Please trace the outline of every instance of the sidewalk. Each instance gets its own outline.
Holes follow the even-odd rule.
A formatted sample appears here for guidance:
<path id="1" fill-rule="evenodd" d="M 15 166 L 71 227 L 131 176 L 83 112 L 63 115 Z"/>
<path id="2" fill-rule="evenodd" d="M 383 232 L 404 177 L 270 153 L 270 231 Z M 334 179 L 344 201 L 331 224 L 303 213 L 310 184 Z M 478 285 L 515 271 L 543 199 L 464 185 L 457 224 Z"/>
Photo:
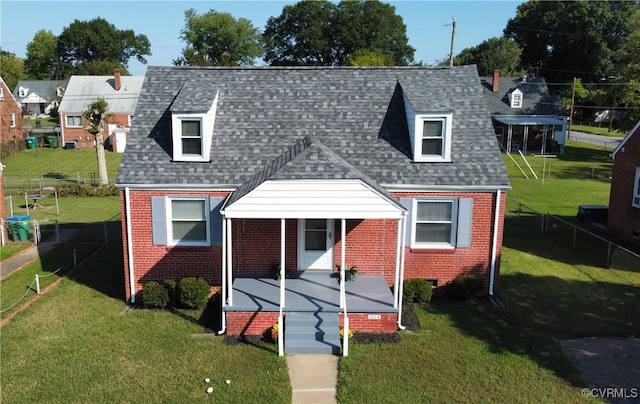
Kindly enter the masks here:
<path id="1" fill-rule="evenodd" d="M 292 354 L 286 356 L 292 388 L 292 404 L 331 403 L 336 403 L 336 393 L 338 357 L 334 355 Z"/>
<path id="2" fill-rule="evenodd" d="M 30 247 L 18 254 L 0 262 L 0 281 L 13 272 L 25 266 L 54 249 L 59 243 L 54 241 L 46 241 Z M 60 242 L 62 242 L 69 238 L 79 230 L 77 229 L 66 229 L 60 231 Z"/>

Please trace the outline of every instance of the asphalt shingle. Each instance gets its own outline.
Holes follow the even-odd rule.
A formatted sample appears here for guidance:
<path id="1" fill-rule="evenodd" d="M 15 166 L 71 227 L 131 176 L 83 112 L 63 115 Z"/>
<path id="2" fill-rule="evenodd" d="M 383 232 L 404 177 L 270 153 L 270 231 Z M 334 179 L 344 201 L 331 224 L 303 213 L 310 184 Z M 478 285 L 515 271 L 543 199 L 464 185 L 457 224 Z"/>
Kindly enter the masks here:
<path id="1" fill-rule="evenodd" d="M 332 153 L 378 184 L 431 187 L 508 187 L 509 183 L 475 66 L 463 66 L 450 68 L 398 67 L 394 68 L 322 67 L 210 68 L 186 67 L 148 67 L 132 126 L 132 132 L 125 151 L 117 180 L 119 186 L 144 187 L 237 187 L 246 182 L 306 137 L 317 140 L 316 148 L 328 148 L 320 154 L 325 158 Z M 177 97 L 183 105 L 208 106 L 217 92 L 218 99 L 210 162 L 198 163 L 173 161 L 171 155 L 171 112 Z M 403 100 L 403 92 L 418 112 L 453 112 L 452 161 L 447 163 L 413 163 Z M 310 157 L 278 168 L 278 178 L 298 178 L 306 172 L 329 170 L 325 175 L 341 176 L 350 171 L 336 160 L 331 163 Z"/>

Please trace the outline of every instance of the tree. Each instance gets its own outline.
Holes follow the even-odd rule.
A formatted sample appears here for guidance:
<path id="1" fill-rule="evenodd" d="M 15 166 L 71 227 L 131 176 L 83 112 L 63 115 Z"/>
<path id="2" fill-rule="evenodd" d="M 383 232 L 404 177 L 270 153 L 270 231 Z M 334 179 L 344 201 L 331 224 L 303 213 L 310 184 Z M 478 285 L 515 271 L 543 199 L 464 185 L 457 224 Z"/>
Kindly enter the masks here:
<path id="1" fill-rule="evenodd" d="M 575 77 L 581 77 L 592 82 L 603 77 L 607 77 L 613 73 L 612 54 L 618 48 L 620 41 L 627 33 L 625 23 L 627 16 L 638 7 L 637 2 L 615 1 L 546 1 L 534 0 L 520 5 L 515 18 L 509 20 L 504 31 L 505 36 L 514 40 L 522 47 L 522 68 L 529 70 L 532 74 L 545 76 L 548 81 L 570 82 Z"/>
<path id="2" fill-rule="evenodd" d="M 31 79 L 36 80 L 49 80 L 58 78 L 60 62 L 57 53 L 57 44 L 58 38 L 51 31 L 41 30 L 34 35 L 33 40 L 27 45 L 26 52 L 26 59 L 25 63 L 27 76 Z"/>
<path id="3" fill-rule="evenodd" d="M 82 21 L 76 20 L 62 31 L 58 39 L 57 52 L 66 76 L 81 71 L 85 74 L 102 75 L 111 74 L 116 67 L 126 70 L 129 60 L 135 57 L 140 63 L 146 63 L 145 55 L 151 55 L 149 39 L 144 35 L 136 35 L 133 30 L 119 30 L 113 25 L 101 18 L 96 18 L 90 21 Z"/>
<path id="4" fill-rule="evenodd" d="M 394 61 L 392 56 L 384 54 L 378 51 L 373 51 L 362 49 L 355 52 L 349 57 L 347 61 L 347 65 L 354 66 L 394 66 Z"/>
<path id="5" fill-rule="evenodd" d="M 172 62 L 176 65 L 217 66 L 251 66 L 255 64 L 255 59 L 261 57 L 263 53 L 260 31 L 252 25 L 250 20 L 243 18 L 236 20 L 230 13 L 220 13 L 212 10 L 199 16 L 194 9 L 190 9 L 185 12 L 185 27 L 181 32 L 180 38 L 188 44 L 182 51 L 182 56 Z"/>
<path id="6" fill-rule="evenodd" d="M 0 64 L 2 75 L 2 77 L 10 91 L 13 91 L 19 81 L 25 78 L 24 67 L 24 63 L 23 59 L 19 58 L 13 53 L 5 51 L 0 51 Z"/>
<path id="7" fill-rule="evenodd" d="M 281 15 L 277 17 L 271 17 L 268 21 L 263 35 L 265 44 L 265 62 L 274 65 L 345 65 L 351 63 L 357 52 L 365 51 L 391 58 L 393 65 L 407 65 L 413 62 L 414 48 L 408 45 L 405 25 L 401 17 L 395 14 L 395 7 L 376 1 L 341 1 L 337 5 L 325 0 L 319 1 L 302 1 L 290 6 L 285 6 Z"/>
<path id="8" fill-rule="evenodd" d="M 108 185 L 108 179 L 104 147 L 104 133 L 105 123 L 108 119 L 107 110 L 108 112 L 108 102 L 102 97 L 97 97 L 92 103 L 88 105 L 87 109 L 83 114 L 85 118 L 89 121 L 89 125 L 85 128 L 87 131 L 95 136 L 96 150 L 100 185 Z"/>
<path id="9" fill-rule="evenodd" d="M 504 37 L 495 37 L 484 41 L 475 47 L 465 49 L 455 58 L 454 63 L 460 65 L 473 64 L 477 65 L 480 76 L 490 76 L 494 69 L 499 69 L 503 75 L 507 76 L 515 74 L 517 72 L 520 61 L 522 50 L 518 44 L 514 41 Z"/>

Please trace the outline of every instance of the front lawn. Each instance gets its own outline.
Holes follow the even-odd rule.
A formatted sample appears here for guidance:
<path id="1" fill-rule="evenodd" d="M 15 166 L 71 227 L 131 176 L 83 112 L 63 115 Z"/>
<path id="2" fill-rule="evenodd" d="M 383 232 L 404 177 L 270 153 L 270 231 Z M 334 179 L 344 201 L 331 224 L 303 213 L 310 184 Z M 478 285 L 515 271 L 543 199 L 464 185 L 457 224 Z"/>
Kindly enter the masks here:
<path id="1" fill-rule="evenodd" d="M 429 307 L 416 309 L 422 327 L 419 331 L 402 334 L 401 343 L 395 344 L 350 345 L 350 357 L 340 359 L 338 402 L 394 402 L 400 398 L 405 402 L 584 402 L 581 389 L 587 386 L 562 352 L 560 345 L 561 339 L 597 336 L 638 336 L 640 332 L 637 316 L 640 311 L 640 273 L 578 265 L 550 259 L 506 247 L 503 252 L 499 294 L 506 308 L 500 309 L 488 303 L 454 303 L 436 299 Z"/>
<path id="2" fill-rule="evenodd" d="M 23 402 L 259 402 L 282 403 L 290 402 L 291 390 L 286 362 L 278 356 L 275 346 L 223 345 L 223 337 L 192 338 L 192 334 L 202 333 L 204 328 L 188 316 L 179 316 L 166 311 L 136 310 L 125 312 L 121 245 L 113 242 L 107 251 L 70 275 L 49 294 L 44 295 L 2 328 L 1 361 L 0 377 L 2 381 L 1 402 Z M 211 386 L 214 393 L 207 394 L 206 389 Z M 204 383 L 205 378 L 211 379 L 210 383 Z"/>

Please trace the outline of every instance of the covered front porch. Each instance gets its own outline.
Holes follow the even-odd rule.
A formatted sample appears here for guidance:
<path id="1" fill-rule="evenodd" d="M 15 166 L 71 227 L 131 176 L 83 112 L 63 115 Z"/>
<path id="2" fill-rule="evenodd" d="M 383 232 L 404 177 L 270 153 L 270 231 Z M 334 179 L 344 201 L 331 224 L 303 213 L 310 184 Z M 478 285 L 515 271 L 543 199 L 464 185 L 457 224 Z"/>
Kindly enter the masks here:
<path id="1" fill-rule="evenodd" d="M 285 302 L 283 312 L 298 311 L 312 311 L 341 312 L 340 301 L 340 286 L 336 272 L 320 271 L 303 271 L 298 276 L 286 279 L 285 286 Z M 397 313 L 398 309 L 394 305 L 394 298 L 393 293 L 383 276 L 364 275 L 345 283 L 346 305 L 351 313 Z M 237 277 L 232 283 L 233 295 L 233 305 L 225 305 L 225 311 L 278 312 L 280 308 L 280 280 L 262 277 Z"/>

